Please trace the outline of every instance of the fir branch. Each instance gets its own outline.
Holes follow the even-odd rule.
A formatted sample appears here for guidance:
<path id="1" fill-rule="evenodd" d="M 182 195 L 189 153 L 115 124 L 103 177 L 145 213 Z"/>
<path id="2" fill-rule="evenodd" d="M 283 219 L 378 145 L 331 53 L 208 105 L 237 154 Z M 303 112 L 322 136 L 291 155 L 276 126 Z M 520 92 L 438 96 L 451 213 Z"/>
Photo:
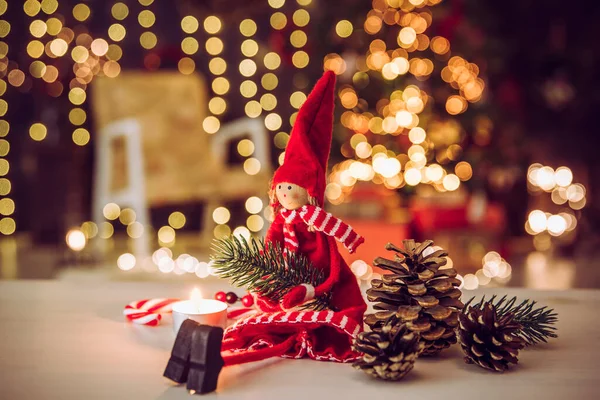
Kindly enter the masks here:
<path id="1" fill-rule="evenodd" d="M 324 271 L 314 268 L 306 256 L 302 254 L 285 251 L 277 244 L 266 246 L 263 240 L 257 241 L 253 238 L 249 241 L 242 237 L 231 236 L 213 241 L 211 258 L 216 272 L 219 277 L 229 279 L 234 286 L 242 287 L 278 302 L 292 288 L 301 284 L 310 284 L 316 287 L 325 280 Z M 302 308 L 320 310 L 328 308 L 329 294 L 318 297 L 302 306 Z"/>
<path id="2" fill-rule="evenodd" d="M 483 305 L 489 302 L 493 304 L 496 309 L 497 315 L 499 319 L 508 314 L 513 314 L 513 321 L 519 323 L 522 327 L 517 333 L 525 342 L 527 346 L 537 344 L 541 342 L 547 342 L 547 338 L 557 338 L 555 323 L 558 321 L 558 314 L 546 306 L 542 307 L 534 308 L 537 302 L 527 299 L 515 306 L 517 300 L 516 296 L 508 299 L 506 295 L 496 301 L 496 295 L 493 295 L 486 303 L 485 296 L 476 304 L 470 306 L 478 309 L 482 309 Z M 473 296 L 465 305 L 462 312 L 466 312 L 474 298 Z"/>

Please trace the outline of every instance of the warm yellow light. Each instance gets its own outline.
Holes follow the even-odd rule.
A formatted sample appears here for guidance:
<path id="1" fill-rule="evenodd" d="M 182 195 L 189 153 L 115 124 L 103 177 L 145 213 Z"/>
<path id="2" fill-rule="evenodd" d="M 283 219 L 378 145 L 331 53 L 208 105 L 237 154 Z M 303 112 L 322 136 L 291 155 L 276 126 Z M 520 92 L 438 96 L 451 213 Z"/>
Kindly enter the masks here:
<path id="1" fill-rule="evenodd" d="M 239 226 L 234 229 L 233 234 L 234 236 L 241 237 L 247 240 L 249 240 L 251 236 L 251 234 L 247 228 L 245 227 Z"/>
<path id="2" fill-rule="evenodd" d="M 223 50 L 224 46 L 222 40 L 217 37 L 211 37 L 206 41 L 205 46 L 207 52 L 212 55 L 216 55 L 220 54 Z"/>
<path id="3" fill-rule="evenodd" d="M 144 231 L 144 226 L 140 223 L 136 221 L 128 225 L 126 230 L 129 237 L 136 239 L 141 237 L 143 235 Z"/>
<path id="4" fill-rule="evenodd" d="M 293 54 L 292 58 L 292 62 L 295 67 L 300 68 L 304 68 L 308 65 L 309 61 L 309 54 L 304 51 L 298 51 Z"/>
<path id="5" fill-rule="evenodd" d="M 246 224 L 249 230 L 253 232 L 257 232 L 264 228 L 264 220 L 261 216 L 257 215 L 252 215 L 247 218 Z"/>
<path id="6" fill-rule="evenodd" d="M 72 139 L 75 144 L 80 146 L 84 146 L 89 143 L 90 139 L 90 135 L 89 131 L 83 128 L 78 128 L 74 130 L 72 135 Z"/>
<path id="7" fill-rule="evenodd" d="M 10 215 L 15 212 L 15 202 L 7 197 L 6 197 L 0 200 L 0 214 L 5 215 Z M 262 204 L 261 202 L 261 206 L 262 208 Z"/>
<path id="8" fill-rule="evenodd" d="M 572 183 L 573 177 L 572 171 L 567 167 L 560 167 L 555 171 L 554 176 L 556 184 L 562 187 L 566 187 L 570 185 Z"/>
<path id="9" fill-rule="evenodd" d="M 277 99 L 274 95 L 270 93 L 267 93 L 262 96 L 261 95 L 260 102 L 261 106 L 264 110 L 269 111 L 273 110 L 277 105 Z"/>
<path id="10" fill-rule="evenodd" d="M 290 103 L 294 108 L 299 109 L 306 99 L 306 94 L 302 93 L 304 92 L 297 91 L 290 96 Z"/>
<path id="11" fill-rule="evenodd" d="M 147 10 L 142 10 L 138 15 L 138 22 L 141 26 L 145 28 L 149 28 L 155 24 L 156 18 L 155 14 L 151 11 L 146 9 Z"/>
<path id="12" fill-rule="evenodd" d="M 251 39 L 247 39 L 242 42 L 241 47 L 242 54 L 247 57 L 252 57 L 257 54 L 259 48 L 257 43 L 256 41 Z"/>
<path id="13" fill-rule="evenodd" d="M 32 124 L 29 130 L 29 134 L 32 139 L 36 141 L 41 141 L 46 137 L 47 133 L 47 129 L 45 125 L 41 123 L 36 123 Z"/>
<path id="14" fill-rule="evenodd" d="M 398 125 L 402 127 L 407 127 L 412 123 L 413 119 L 413 117 L 411 113 L 405 110 L 402 110 L 397 113 L 395 118 Z"/>
<path id="15" fill-rule="evenodd" d="M 6 176 L 8 173 L 10 169 L 10 165 L 7 159 L 0 159 L 0 176 Z M 0 204 L 2 204 L 2 200 L 0 200 Z"/>
<path id="16" fill-rule="evenodd" d="M 258 197 L 255 196 L 248 198 L 245 203 L 245 207 L 248 212 L 252 214 L 257 214 L 261 212 L 263 208 L 263 203 L 261 199 Z"/>
<path id="17" fill-rule="evenodd" d="M 175 229 L 180 229 L 184 226 L 186 222 L 186 218 L 184 214 L 178 211 L 171 213 L 168 218 L 168 221 L 169 225 Z"/>
<path id="18" fill-rule="evenodd" d="M 47 27 L 47 33 L 52 36 L 55 36 L 59 34 L 63 27 L 63 26 L 62 22 L 58 19 L 53 17 L 48 19 L 46 23 Z"/>
<path id="19" fill-rule="evenodd" d="M 183 74 L 188 75 L 192 74 L 195 70 L 195 64 L 194 60 L 188 57 L 184 57 L 178 61 L 178 70 Z M 210 107 L 210 102 L 209 105 Z"/>
<path id="20" fill-rule="evenodd" d="M 109 46 L 108 42 L 101 38 L 100 38 L 93 40 L 93 41 L 91 45 L 91 50 L 94 54 L 98 56 L 102 56 L 106 54 L 108 52 Z"/>
<path id="21" fill-rule="evenodd" d="M 78 229 L 73 229 L 68 232 L 66 236 L 66 242 L 68 246 L 72 250 L 77 252 L 82 250 L 85 248 L 87 240 L 86 237 L 82 231 Z"/>
<path id="22" fill-rule="evenodd" d="M 229 221 L 231 216 L 229 211 L 227 208 L 223 207 L 217 207 L 213 212 L 212 216 L 215 223 L 220 224 L 225 224 Z"/>
<path id="23" fill-rule="evenodd" d="M 287 22 L 287 18 L 284 13 L 279 12 L 275 12 L 277 13 L 272 14 L 270 18 L 270 23 L 273 28 L 277 30 L 281 30 L 282 29 L 286 26 Z"/>
<path id="24" fill-rule="evenodd" d="M 409 140 L 414 144 L 420 144 L 424 142 L 426 137 L 426 133 L 424 129 L 420 127 L 413 127 L 409 132 Z"/>
<path id="25" fill-rule="evenodd" d="M 136 259 L 134 255 L 130 253 L 125 253 L 121 255 L 120 255 L 117 260 L 117 264 L 118 268 L 124 271 L 130 270 L 134 268 L 136 264 Z"/>
<path id="26" fill-rule="evenodd" d="M 103 213 L 104 217 L 110 220 L 115 220 L 119 217 L 121 210 L 119 206 L 117 204 L 113 203 L 109 203 L 105 205 L 103 209 Z"/>
<path id="27" fill-rule="evenodd" d="M 87 239 L 94 238 L 98 233 L 98 227 L 95 223 L 90 221 L 85 221 L 81 226 L 81 230 L 84 234 Z"/>
<path id="28" fill-rule="evenodd" d="M 79 108 L 73 108 L 69 113 L 69 118 L 70 122 L 74 125 L 80 125 L 84 124 L 87 118 L 86 112 L 83 109 Z"/>
<path id="29" fill-rule="evenodd" d="M 547 220 L 547 228 L 549 233 L 554 236 L 558 236 L 564 233 L 567 228 L 567 223 L 564 217 L 560 215 L 551 215 Z"/>
<path id="30" fill-rule="evenodd" d="M 409 46 L 413 44 L 416 39 L 416 31 L 411 27 L 405 27 L 400 30 L 398 37 L 398 44 L 401 46 Z"/>
<path id="31" fill-rule="evenodd" d="M 254 118 L 258 117 L 261 113 L 262 112 L 262 108 L 259 102 L 254 100 L 252 100 L 247 103 L 245 107 L 245 111 L 246 115 L 252 118 Z"/>
<path id="32" fill-rule="evenodd" d="M 446 104 L 446 111 L 451 115 L 455 115 L 459 114 L 463 112 L 467 109 L 467 102 L 462 96 L 452 95 L 447 99 Z"/>
<path id="33" fill-rule="evenodd" d="M 51 14 L 55 12 L 57 10 L 58 6 L 59 5 L 57 0 L 42 0 L 41 3 L 41 7 L 42 11 L 47 14 Z"/>
<path id="34" fill-rule="evenodd" d="M 215 97 L 210 100 L 208 105 L 209 109 L 210 112 L 216 115 L 219 115 L 225 112 L 227 105 L 226 101 L 223 98 L 219 97 Z"/>
<path id="35" fill-rule="evenodd" d="M 78 21 L 82 22 L 86 20 L 90 15 L 91 12 L 89 7 L 85 4 L 81 3 L 75 6 L 72 11 L 73 17 Z"/>
<path id="36" fill-rule="evenodd" d="M 306 33 L 300 30 L 295 30 L 290 36 L 290 42 L 294 47 L 299 48 L 303 47 L 307 42 L 307 37 Z"/>
<path id="37" fill-rule="evenodd" d="M 218 225 L 213 229 L 213 234 L 215 238 L 224 238 L 230 236 L 231 232 L 231 228 L 227 225 Z"/>
<path id="38" fill-rule="evenodd" d="M 50 44 L 50 50 L 55 56 L 60 57 L 64 55 L 67 51 L 68 50 L 68 46 L 67 42 L 63 39 L 59 38 L 53 40 Z"/>
<path id="39" fill-rule="evenodd" d="M 198 41 L 195 38 L 191 37 L 187 37 L 182 40 L 181 45 L 182 51 L 186 54 L 190 55 L 194 54 L 198 51 L 199 45 Z"/>
<path id="40" fill-rule="evenodd" d="M 257 68 L 256 64 L 253 60 L 249 59 L 245 59 L 240 62 L 239 67 L 240 74 L 246 77 L 249 77 L 255 74 Z"/>
<path id="41" fill-rule="evenodd" d="M 268 0 L 269 5 L 273 8 L 278 9 L 276 8 L 280 8 L 284 5 L 285 1 L 286 0 Z"/>
<path id="42" fill-rule="evenodd" d="M 0 233 L 4 235 L 10 235 L 14 233 L 16 229 L 16 224 L 14 219 L 9 217 L 8 218 L 4 218 L 0 219 Z"/>
<path id="43" fill-rule="evenodd" d="M 35 0 L 26 0 L 23 6 L 24 11 L 28 16 L 32 17 L 38 14 L 41 8 L 39 1 Z"/>
<path id="44" fill-rule="evenodd" d="M 457 190 L 460 185 L 460 180 L 457 175 L 451 174 L 449 174 L 444 177 L 442 183 L 445 190 L 452 191 Z"/>
<path id="45" fill-rule="evenodd" d="M 218 77 L 213 80 L 212 87 L 213 91 L 218 95 L 223 95 L 227 93 L 229 91 L 230 85 L 229 81 L 226 78 L 222 77 Z"/>
<path id="46" fill-rule="evenodd" d="M 264 57 L 264 64 L 267 69 L 273 70 L 277 69 L 280 65 L 281 64 L 281 60 L 278 54 L 273 52 L 268 52 Z"/>
<path id="47" fill-rule="evenodd" d="M 458 177 L 463 181 L 466 181 L 472 178 L 473 172 L 471 165 L 467 162 L 463 161 L 458 163 L 455 167 L 455 172 Z"/>
<path id="48" fill-rule="evenodd" d="M 418 169 L 414 168 L 408 168 L 404 173 L 404 179 L 407 184 L 411 186 L 415 186 L 419 184 L 422 176 L 420 171 Z"/>
<path id="49" fill-rule="evenodd" d="M 0 196 L 4 196 L 8 195 L 11 191 L 12 187 L 11 183 L 8 179 L 4 178 L 0 178 Z"/>
<path id="50" fill-rule="evenodd" d="M 114 61 L 119 61 L 122 56 L 122 51 L 121 47 L 116 44 L 110 44 L 108 48 L 108 50 L 106 54 L 107 59 Z"/>
<path id="51" fill-rule="evenodd" d="M 280 149 L 285 149 L 289 140 L 289 136 L 287 133 L 283 132 L 278 132 L 275 136 L 273 140 L 276 147 Z"/>
<path id="52" fill-rule="evenodd" d="M 134 210 L 130 208 L 126 208 L 121 211 L 121 212 L 119 216 L 119 220 L 122 224 L 127 226 L 131 224 L 136 221 L 137 216 Z"/>
<path id="53" fill-rule="evenodd" d="M 175 241 L 176 234 L 174 229 L 172 227 L 168 226 L 162 226 L 158 231 L 158 237 L 159 241 L 165 244 L 167 244 L 171 243 Z"/>
<path id="54" fill-rule="evenodd" d="M 108 30 L 108 34 L 109 36 L 112 40 L 117 42 L 123 40 L 126 34 L 126 30 L 124 26 L 118 23 L 115 23 L 110 26 Z"/>
<path id="55" fill-rule="evenodd" d="M 154 48 L 157 44 L 158 39 L 156 35 L 152 32 L 147 31 L 149 32 L 145 32 L 140 35 L 140 43 L 143 48 L 148 50 Z"/>
<path id="56" fill-rule="evenodd" d="M 209 63 L 209 69 L 212 74 L 217 75 L 221 75 L 226 72 L 227 66 L 227 65 L 224 59 L 220 57 L 216 57 L 212 59 L 211 59 Z"/>
<path id="57" fill-rule="evenodd" d="M 27 46 L 27 52 L 30 57 L 34 58 L 38 58 L 43 54 L 44 50 L 44 46 L 40 41 L 34 40 L 30 42 L 29 42 Z"/>
<path id="58" fill-rule="evenodd" d="M 336 25 L 336 32 L 340 37 L 345 38 L 349 37 L 352 33 L 353 31 L 353 27 L 351 22 L 347 20 L 340 20 Z"/>
<path id="59" fill-rule="evenodd" d="M 259 160 L 255 158 L 248 158 L 244 163 L 243 167 L 245 172 L 249 175 L 255 175 L 259 173 L 261 168 L 261 164 Z"/>
<path id="60" fill-rule="evenodd" d="M 111 13 L 113 17 L 114 18 L 118 20 L 122 20 L 126 18 L 129 14 L 129 10 L 127 5 L 121 2 L 118 2 L 113 5 L 111 9 Z"/>
<path id="61" fill-rule="evenodd" d="M 547 229 L 547 218 L 545 213 L 540 210 L 535 210 L 530 212 L 528 216 L 528 220 L 529 226 L 534 233 L 540 233 Z"/>
<path id="62" fill-rule="evenodd" d="M 271 113 L 265 116 L 265 125 L 269 130 L 274 131 L 278 130 L 281 127 L 282 123 L 282 119 L 280 115 L 275 113 Z"/>
<path id="63" fill-rule="evenodd" d="M 214 116 L 209 116 L 204 119 L 204 120 L 202 125 L 205 132 L 209 134 L 213 134 L 217 132 L 220 128 L 220 121 Z"/>
<path id="64" fill-rule="evenodd" d="M 249 98 L 254 96 L 257 92 L 257 85 L 252 81 L 248 80 L 241 82 L 240 88 L 240 92 L 244 97 Z"/>
<path id="65" fill-rule="evenodd" d="M 310 19 L 310 15 L 307 10 L 303 9 L 299 9 L 294 12 L 294 13 L 292 18 L 294 23 L 299 27 L 303 27 L 307 25 L 309 23 Z"/>
<path id="66" fill-rule="evenodd" d="M 204 21 L 204 28 L 206 32 L 210 34 L 214 34 L 218 33 L 221 29 L 222 25 L 221 21 L 218 17 L 214 16 L 208 16 Z"/>
<path id="67" fill-rule="evenodd" d="M 107 239 L 111 237 L 112 236 L 114 232 L 114 228 L 111 223 L 104 221 L 99 227 L 99 237 L 103 239 Z"/>
<path id="68" fill-rule="evenodd" d="M 37 38 L 40 38 L 46 34 L 47 29 L 47 25 L 44 21 L 40 20 L 35 20 L 31 22 L 29 29 L 31 35 Z"/>
<path id="69" fill-rule="evenodd" d="M 68 97 L 72 104 L 76 105 L 80 105 L 85 102 L 86 98 L 86 92 L 82 89 L 78 87 L 75 87 L 69 91 Z"/>
<path id="70" fill-rule="evenodd" d="M 261 84 L 265 90 L 273 90 L 277 87 L 278 83 L 278 79 L 276 75 L 272 73 L 266 73 L 261 79 Z"/>
<path id="71" fill-rule="evenodd" d="M 247 37 L 253 36 L 256 32 L 257 30 L 257 26 L 255 22 L 253 20 L 249 19 L 244 19 L 240 24 L 239 29 L 242 34 L 243 35 Z"/>

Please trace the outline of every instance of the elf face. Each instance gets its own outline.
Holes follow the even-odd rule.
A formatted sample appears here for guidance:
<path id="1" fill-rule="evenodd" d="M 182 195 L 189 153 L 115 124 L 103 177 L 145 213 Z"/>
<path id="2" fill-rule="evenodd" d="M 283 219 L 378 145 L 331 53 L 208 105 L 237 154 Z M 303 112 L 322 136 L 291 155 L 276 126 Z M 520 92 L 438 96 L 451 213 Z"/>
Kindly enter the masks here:
<path id="1" fill-rule="evenodd" d="M 290 210 L 294 210 L 299 208 L 309 203 L 309 199 L 308 192 L 303 188 L 297 185 L 292 183 L 283 182 L 278 184 L 277 183 L 275 190 L 277 198 L 280 204 L 286 209 Z"/>

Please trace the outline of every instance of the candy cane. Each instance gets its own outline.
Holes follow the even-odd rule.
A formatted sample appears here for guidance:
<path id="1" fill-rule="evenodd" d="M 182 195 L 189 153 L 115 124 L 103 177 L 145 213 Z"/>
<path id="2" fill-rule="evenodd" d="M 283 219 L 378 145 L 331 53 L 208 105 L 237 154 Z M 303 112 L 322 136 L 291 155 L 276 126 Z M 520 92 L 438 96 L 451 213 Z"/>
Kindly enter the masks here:
<path id="1" fill-rule="evenodd" d="M 128 320 L 136 324 L 151 326 L 157 326 L 160 322 L 162 313 L 170 313 L 172 310 L 172 304 L 180 300 L 178 299 L 159 298 L 155 299 L 146 299 L 132 302 L 125 306 L 123 313 Z"/>

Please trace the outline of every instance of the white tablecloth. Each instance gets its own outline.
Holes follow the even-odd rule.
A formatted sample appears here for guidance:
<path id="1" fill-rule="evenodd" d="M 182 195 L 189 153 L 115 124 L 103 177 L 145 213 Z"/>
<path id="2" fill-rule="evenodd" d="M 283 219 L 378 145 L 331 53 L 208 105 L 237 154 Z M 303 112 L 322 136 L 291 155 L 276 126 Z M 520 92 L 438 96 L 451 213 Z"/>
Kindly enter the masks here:
<path id="1" fill-rule="evenodd" d="M 87 283 L 48 281 L 0 281 L 0 399 L 88 400 L 93 399 L 190 399 L 184 387 L 177 387 L 162 377 L 174 338 L 168 318 L 157 328 L 138 326 L 123 321 L 122 306 L 133 300 L 155 297 L 188 297 L 192 286 L 180 284 L 99 282 Z M 264 362 L 226 368 L 222 371 L 217 392 L 203 397 L 240 400 L 285 399 L 338 400 L 361 399 L 582 399 L 600 398 L 600 324 L 597 319 L 600 306 L 600 291 L 539 292 L 515 289 L 495 289 L 484 293 L 507 293 L 524 298 L 531 298 L 555 308 L 559 314 L 559 339 L 521 352 L 519 365 L 505 374 L 494 374 L 464 363 L 458 345 L 446 351 L 438 358 L 418 359 L 415 368 L 403 381 L 390 383 L 375 380 L 345 364 L 304 360 L 277 359 Z M 219 289 L 218 284 L 198 284 L 208 296 Z M 484 292 L 468 292 L 464 297 Z"/>

